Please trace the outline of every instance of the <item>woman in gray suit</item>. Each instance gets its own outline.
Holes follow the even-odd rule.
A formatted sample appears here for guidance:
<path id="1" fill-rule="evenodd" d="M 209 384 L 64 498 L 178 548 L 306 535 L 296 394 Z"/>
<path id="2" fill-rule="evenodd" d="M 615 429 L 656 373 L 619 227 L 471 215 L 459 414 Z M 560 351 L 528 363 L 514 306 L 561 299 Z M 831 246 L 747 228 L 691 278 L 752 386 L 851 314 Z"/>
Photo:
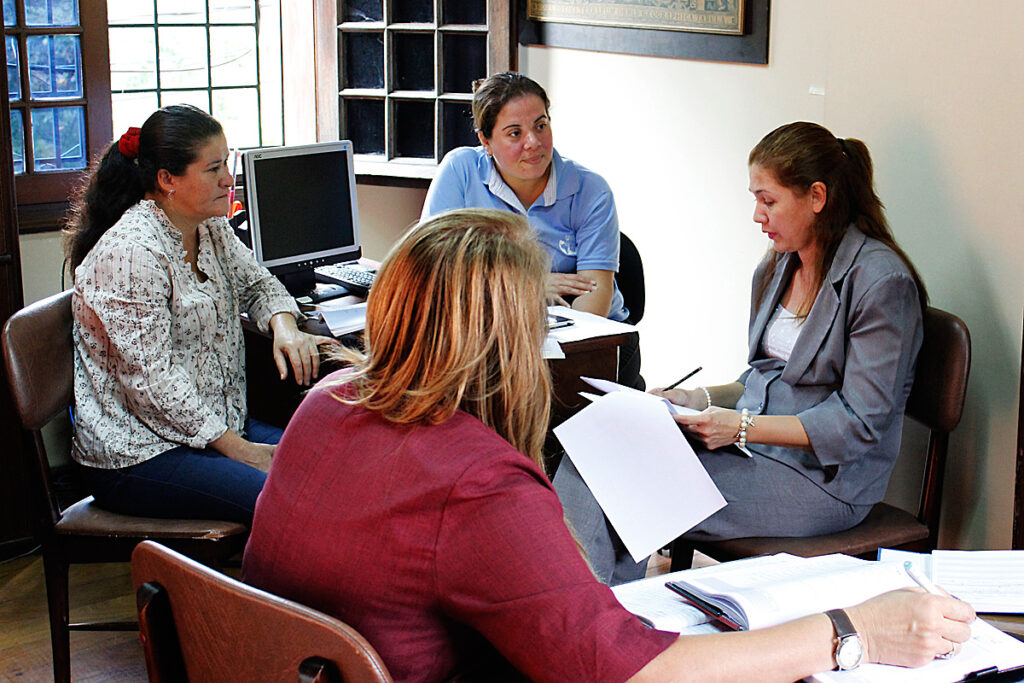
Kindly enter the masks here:
<path id="1" fill-rule="evenodd" d="M 754 274 L 749 330 L 749 367 L 736 383 L 656 392 L 675 403 L 702 411 L 696 415 L 675 417 L 680 426 L 706 446 L 697 453 L 729 504 L 685 535 L 692 540 L 716 540 L 752 536 L 806 536 L 837 532 L 857 525 L 883 496 L 900 446 L 903 414 L 922 337 L 922 313 L 927 293 L 913 265 L 895 241 L 874 188 L 872 165 L 866 145 L 858 140 L 837 138 L 818 124 L 801 122 L 784 125 L 763 138 L 749 155 L 750 190 L 757 201 L 753 217 L 773 244 Z M 567 458 L 554 483 L 601 579 L 616 583 L 642 576 L 646 563 L 636 564 L 621 550 Z"/>

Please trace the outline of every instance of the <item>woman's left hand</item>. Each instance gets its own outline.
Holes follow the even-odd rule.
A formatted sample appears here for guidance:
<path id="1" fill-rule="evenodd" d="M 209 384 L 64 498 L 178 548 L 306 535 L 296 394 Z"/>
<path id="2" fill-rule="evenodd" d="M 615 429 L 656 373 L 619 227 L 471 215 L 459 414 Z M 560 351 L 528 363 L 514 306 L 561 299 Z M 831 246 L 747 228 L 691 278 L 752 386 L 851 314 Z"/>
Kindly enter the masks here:
<path id="1" fill-rule="evenodd" d="M 271 318 L 270 325 L 274 333 L 273 342 L 273 355 L 282 380 L 286 379 L 290 364 L 297 384 L 307 386 L 318 377 L 320 360 L 319 346 L 330 344 L 339 344 L 338 340 L 328 337 L 308 334 L 299 330 L 293 316 L 289 313 L 278 313 Z"/>
<path id="2" fill-rule="evenodd" d="M 675 420 L 684 430 L 693 435 L 708 449 L 712 450 L 735 443 L 740 423 L 740 415 L 737 411 L 713 406 L 695 415 L 673 415 Z"/>

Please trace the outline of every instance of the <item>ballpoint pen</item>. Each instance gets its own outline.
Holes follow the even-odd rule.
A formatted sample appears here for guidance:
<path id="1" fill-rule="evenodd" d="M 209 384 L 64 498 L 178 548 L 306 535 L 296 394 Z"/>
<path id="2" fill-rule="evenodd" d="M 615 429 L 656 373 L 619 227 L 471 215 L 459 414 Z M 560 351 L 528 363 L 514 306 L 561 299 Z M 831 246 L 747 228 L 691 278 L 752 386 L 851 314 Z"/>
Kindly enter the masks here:
<path id="1" fill-rule="evenodd" d="M 702 366 L 699 366 L 675 382 L 664 388 L 665 391 L 673 389 L 683 382 L 689 379 L 702 370 Z"/>
<path id="2" fill-rule="evenodd" d="M 907 574 L 917 585 L 930 594 L 941 595 L 947 595 L 943 591 L 936 586 L 929 578 L 917 571 L 912 562 L 906 561 L 904 564 L 904 569 Z"/>

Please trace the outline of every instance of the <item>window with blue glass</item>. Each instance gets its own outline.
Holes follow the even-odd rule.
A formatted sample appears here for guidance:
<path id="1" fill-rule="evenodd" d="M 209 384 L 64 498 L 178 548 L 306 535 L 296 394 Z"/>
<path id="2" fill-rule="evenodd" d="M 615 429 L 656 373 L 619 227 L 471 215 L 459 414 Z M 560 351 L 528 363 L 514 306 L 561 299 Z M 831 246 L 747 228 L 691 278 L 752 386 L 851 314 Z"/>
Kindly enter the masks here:
<path id="1" fill-rule="evenodd" d="M 35 203 L 66 200 L 75 179 L 67 174 L 85 169 L 94 151 L 88 144 L 90 127 L 96 123 L 91 119 L 87 68 L 83 53 L 90 35 L 96 35 L 98 25 L 105 40 L 106 0 L 2 0 L 12 141 L 15 173 L 23 177 L 18 184 L 19 203 Z M 99 146 L 109 140 L 109 124 L 105 124 L 101 135 L 107 138 Z M 101 88 L 103 98 L 109 97 L 105 79 Z M 104 44 L 101 51 L 103 64 L 108 65 Z"/>

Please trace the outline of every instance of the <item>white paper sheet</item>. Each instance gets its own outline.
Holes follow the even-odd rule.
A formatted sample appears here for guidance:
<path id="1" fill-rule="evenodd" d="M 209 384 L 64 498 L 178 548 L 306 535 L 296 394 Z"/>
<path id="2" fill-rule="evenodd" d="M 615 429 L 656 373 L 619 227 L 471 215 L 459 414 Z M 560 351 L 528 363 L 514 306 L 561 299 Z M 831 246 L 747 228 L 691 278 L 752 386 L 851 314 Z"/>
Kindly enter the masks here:
<path id="1" fill-rule="evenodd" d="M 317 315 L 321 318 L 328 327 L 333 335 L 338 336 L 365 329 L 366 319 L 366 310 L 367 304 L 364 302 L 344 307 L 317 311 Z"/>
<path id="2" fill-rule="evenodd" d="M 622 385 L 612 381 L 597 378 L 581 377 L 582 380 L 599 390 L 608 393 L 623 391 L 624 392 L 633 392 L 653 396 L 635 388 Z M 676 405 L 667 399 L 662 397 L 657 397 L 664 403 L 673 414 L 680 415 L 698 415 L 701 411 L 687 407 Z M 737 443 L 731 447 L 749 459 L 753 455 L 745 446 L 741 448 Z M 586 399 L 593 401 L 595 395 L 587 392 L 577 392 Z"/>
<path id="3" fill-rule="evenodd" d="M 611 320 L 600 316 L 562 306 L 548 306 L 548 314 L 566 316 L 574 321 L 574 325 L 551 330 L 548 337 L 564 343 L 636 331 L 636 327 L 628 324 Z"/>
<path id="4" fill-rule="evenodd" d="M 558 341 L 553 338 L 549 335 L 544 340 L 541 351 L 542 357 L 546 360 L 551 360 L 564 359 L 565 355 Z"/>
<path id="5" fill-rule="evenodd" d="M 632 392 L 650 396 L 652 395 L 634 388 L 619 384 L 615 382 L 598 378 L 581 377 L 582 380 L 597 389 L 606 393 L 621 392 Z M 700 411 L 674 404 L 670 401 L 662 397 L 654 397 L 659 400 L 663 401 L 672 413 L 680 415 L 695 415 L 700 413 Z M 580 392 L 582 396 L 584 392 Z"/>
<path id="6" fill-rule="evenodd" d="M 726 502 L 684 437 L 660 398 L 640 392 L 612 392 L 593 402 L 554 430 L 556 435 L 634 559 L 640 561 L 724 506 Z"/>

